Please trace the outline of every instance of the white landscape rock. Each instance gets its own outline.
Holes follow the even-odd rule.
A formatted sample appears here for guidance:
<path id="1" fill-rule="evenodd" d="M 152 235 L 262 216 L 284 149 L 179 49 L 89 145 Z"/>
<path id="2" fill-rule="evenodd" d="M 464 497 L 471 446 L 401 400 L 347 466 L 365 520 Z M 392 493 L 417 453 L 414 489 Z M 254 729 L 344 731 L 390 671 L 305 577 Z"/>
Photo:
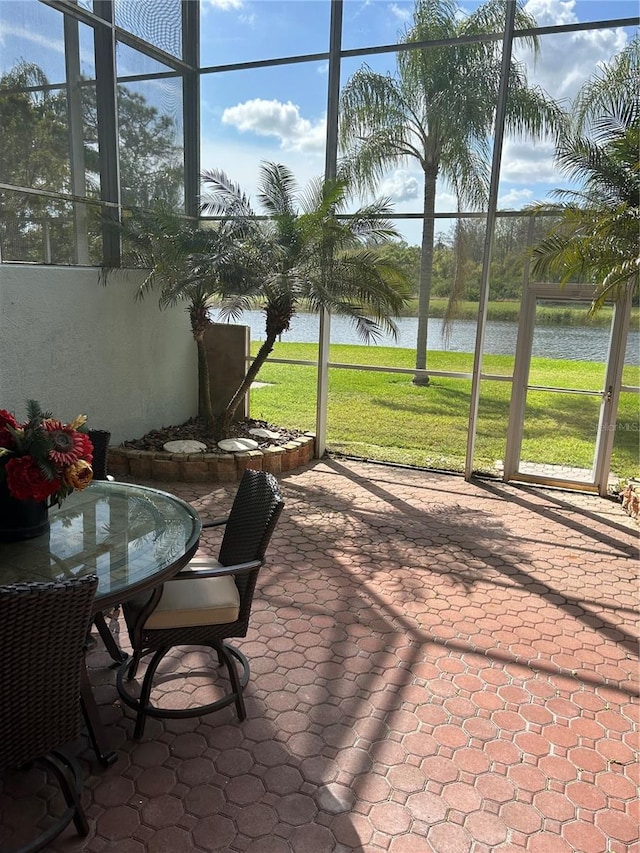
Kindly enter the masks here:
<path id="1" fill-rule="evenodd" d="M 227 452 L 239 452 L 257 449 L 259 443 L 252 439 L 244 438 L 233 438 L 231 439 L 225 439 L 218 442 L 218 448 Z"/>
<path id="2" fill-rule="evenodd" d="M 163 445 L 164 450 L 170 453 L 197 453 L 206 452 L 207 448 L 207 445 L 201 442 L 194 440 L 176 440 L 174 441 L 169 441 Z"/>
<path id="3" fill-rule="evenodd" d="M 280 433 L 264 428 L 253 428 L 249 430 L 250 434 L 260 438 L 275 439 L 280 438 Z"/>

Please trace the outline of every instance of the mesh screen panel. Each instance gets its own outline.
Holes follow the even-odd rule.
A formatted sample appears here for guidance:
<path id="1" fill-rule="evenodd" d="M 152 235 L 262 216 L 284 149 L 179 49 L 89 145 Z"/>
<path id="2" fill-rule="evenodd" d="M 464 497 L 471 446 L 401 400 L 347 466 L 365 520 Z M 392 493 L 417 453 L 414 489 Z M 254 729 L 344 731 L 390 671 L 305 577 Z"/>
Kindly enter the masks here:
<path id="1" fill-rule="evenodd" d="M 180 0 L 153 0 L 153 2 L 140 2 L 140 0 L 117 0 L 115 7 L 115 21 L 116 25 L 136 36 L 174 56 L 182 57 L 182 28 L 181 5 Z"/>

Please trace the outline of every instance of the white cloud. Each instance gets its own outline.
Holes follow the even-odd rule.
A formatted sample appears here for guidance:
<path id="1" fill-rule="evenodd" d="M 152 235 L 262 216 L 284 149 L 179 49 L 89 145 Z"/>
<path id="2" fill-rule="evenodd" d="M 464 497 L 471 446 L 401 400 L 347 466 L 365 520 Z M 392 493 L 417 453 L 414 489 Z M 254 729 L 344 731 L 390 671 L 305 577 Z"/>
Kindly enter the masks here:
<path id="1" fill-rule="evenodd" d="M 386 178 L 381 184 L 379 190 L 379 195 L 390 198 L 394 203 L 398 203 L 418 198 L 420 185 L 417 179 L 408 172 L 404 170 L 397 170 Z"/>
<path id="2" fill-rule="evenodd" d="M 255 24 L 256 16 L 254 12 L 247 11 L 245 0 L 201 0 L 201 13 L 204 20 L 209 12 L 216 11 L 223 13 L 237 13 L 236 20 L 241 24 L 251 28 Z M 205 38 L 211 38 L 211 33 L 206 33 Z M 225 34 L 220 34 L 223 39 Z"/>
<path id="3" fill-rule="evenodd" d="M 400 7 L 395 3 L 389 5 L 389 9 L 392 15 L 402 22 L 407 22 L 412 19 L 412 12 L 409 8 L 405 7 L 404 8 Z"/>
<path id="4" fill-rule="evenodd" d="M 365 14 L 367 9 L 371 4 L 372 0 L 364 0 L 364 1 L 354 8 L 356 9 L 350 8 L 352 19 L 355 19 L 362 14 Z"/>
<path id="5" fill-rule="evenodd" d="M 513 189 L 503 195 L 499 193 L 498 204 L 498 209 L 514 209 L 518 210 L 532 202 L 534 198 L 533 190 L 526 188 L 521 189 Z"/>
<path id="6" fill-rule="evenodd" d="M 579 20 L 574 12 L 575 0 L 529 0 L 525 5 L 525 11 L 534 18 L 538 26 L 561 25 L 566 25 L 575 23 Z"/>
<path id="7" fill-rule="evenodd" d="M 440 180 L 437 185 L 435 211 L 439 213 L 450 213 L 457 210 L 457 200 L 454 192 L 450 186 L 446 181 Z"/>
<path id="8" fill-rule="evenodd" d="M 583 83 L 592 76 L 600 64 L 608 61 L 625 47 L 628 38 L 622 28 L 544 35 L 540 40 L 540 52 L 536 60 L 531 50 L 514 45 L 514 54 L 517 59 L 526 63 L 529 83 L 541 86 L 547 93 L 567 106 Z M 525 7 L 539 25 L 576 23 L 578 19 L 573 10 L 575 5 L 574 0 L 529 0 Z"/>
<path id="9" fill-rule="evenodd" d="M 257 98 L 224 109 L 222 116 L 222 123 L 234 127 L 241 133 L 252 133 L 258 136 L 278 138 L 281 149 L 305 151 L 311 153 L 324 151 L 327 121 L 323 118 L 313 123 L 301 116 L 299 106 L 289 101 L 285 103 L 277 100 L 268 100 Z"/>
<path id="10" fill-rule="evenodd" d="M 8 36 L 10 44 L 12 38 L 23 39 L 38 48 L 45 48 L 56 52 L 64 56 L 64 43 L 63 39 L 54 39 L 50 33 L 39 33 L 33 29 L 26 28 L 20 25 L 14 26 L 3 19 L 0 31 L 0 43 L 5 44 Z M 34 56 L 29 56 L 27 59 L 35 61 L 38 55 L 34 52 Z"/>
<path id="11" fill-rule="evenodd" d="M 502 156 L 501 183 L 524 184 L 529 186 L 540 183 L 556 186 L 563 180 L 553 163 L 555 147 L 552 141 L 534 143 L 529 140 L 514 140 L 506 137 Z"/>
<path id="12" fill-rule="evenodd" d="M 624 48 L 628 39 L 622 28 L 545 35 L 540 38 L 540 52 L 536 61 L 531 50 L 514 45 L 514 58 L 526 64 L 529 85 L 537 85 L 567 108 L 584 82 L 590 79 L 599 66 Z M 505 139 L 502 161 L 501 186 L 504 190 L 499 199 L 500 207 L 518 208 L 534 200 L 549 200 L 546 188 L 568 186 L 567 178 L 553 165 L 555 148 L 551 140 L 537 141 L 509 138 Z M 525 7 L 539 25 L 576 23 L 575 0 L 529 0 Z"/>
<path id="13" fill-rule="evenodd" d="M 242 8 L 244 5 L 243 0 L 203 0 L 202 5 L 205 12 L 206 12 L 207 5 L 223 11 L 237 10 Z"/>

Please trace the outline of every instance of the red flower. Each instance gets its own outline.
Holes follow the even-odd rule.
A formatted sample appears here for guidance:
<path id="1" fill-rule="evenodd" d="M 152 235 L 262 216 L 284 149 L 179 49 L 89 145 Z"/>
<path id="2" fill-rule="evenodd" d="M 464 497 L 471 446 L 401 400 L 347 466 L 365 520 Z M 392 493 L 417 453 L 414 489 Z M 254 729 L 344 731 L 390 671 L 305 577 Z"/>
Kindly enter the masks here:
<path id="1" fill-rule="evenodd" d="M 80 454 L 81 458 L 91 464 L 93 460 L 93 445 L 87 434 L 82 433 L 78 433 L 82 441 L 83 449 Z"/>
<path id="2" fill-rule="evenodd" d="M 4 409 L 0 409 L 0 446 L 15 450 L 15 442 L 10 432 L 7 428 L 7 424 L 16 430 L 20 426 L 13 414 Z"/>
<path id="3" fill-rule="evenodd" d="M 49 456 L 54 463 L 64 466 L 72 464 L 76 462 L 82 457 L 85 447 L 82 434 L 59 421 L 52 419 L 47 419 L 43 421 L 43 426 L 48 433 L 53 443 L 53 447 L 49 452 Z"/>
<path id="4" fill-rule="evenodd" d="M 62 484 L 59 479 L 46 480 L 37 464 L 28 455 L 9 460 L 5 466 L 7 483 L 9 491 L 13 497 L 19 500 L 27 500 L 44 501 L 59 490 Z"/>
<path id="5" fill-rule="evenodd" d="M 87 418 L 81 414 L 68 424 L 44 414 L 38 402 L 30 399 L 28 406 L 29 419 L 23 424 L 18 423 L 13 414 L 0 408 L 0 475 L 4 473 L 9 493 L 18 501 L 47 501 L 59 504 L 75 490 L 85 488 L 92 479 L 93 444 L 83 429 Z M 15 437 L 10 434 L 14 429 Z"/>

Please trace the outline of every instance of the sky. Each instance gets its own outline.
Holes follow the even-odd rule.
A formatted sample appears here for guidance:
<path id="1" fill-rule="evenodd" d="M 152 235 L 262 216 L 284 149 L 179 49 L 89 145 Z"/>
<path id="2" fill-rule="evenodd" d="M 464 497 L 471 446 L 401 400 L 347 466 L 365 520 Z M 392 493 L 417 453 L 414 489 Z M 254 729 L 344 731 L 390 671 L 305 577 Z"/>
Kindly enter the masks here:
<path id="1" fill-rule="evenodd" d="M 297 65 L 203 76 L 202 81 L 202 167 L 222 169 L 253 196 L 260 160 L 286 163 L 302 183 L 324 170 L 327 62 L 319 61 Z M 202 18 L 201 61 L 202 67 L 270 58 L 278 55 L 320 52 L 327 49 L 328 4 L 314 0 L 279 2 L 272 0 L 204 0 Z M 598 65 L 623 49 L 633 34 L 619 27 L 603 30 L 542 37 L 537 61 L 530 52 L 516 47 L 516 58 L 526 64 L 529 83 L 540 87 L 567 106 L 583 82 L 592 75 Z M 499 208 L 518 209 L 534 201 L 548 199 L 550 190 L 567 183 L 553 166 L 553 143 L 506 138 L 499 188 Z M 410 21 L 414 2 L 378 0 L 345 0 L 343 20 L 343 48 L 347 50 L 394 43 Z M 638 15 L 638 3 L 588 0 L 529 0 L 525 7 L 539 25 L 565 24 Z M 397 213 L 420 213 L 423 182 L 419 165 L 414 161 L 387 174 L 377 193 L 390 197 Z M 341 85 L 366 61 L 374 71 L 395 73 L 395 54 L 347 58 L 341 66 Z M 439 180 L 436 207 L 442 213 L 456 210 L 455 200 L 450 188 Z M 398 220 L 398 226 L 410 244 L 419 243 L 420 223 Z M 479 3 L 460 3 L 462 10 L 472 11 Z M 441 232 L 451 228 L 451 219 L 439 223 Z"/>
<path id="2" fill-rule="evenodd" d="M 260 161 L 281 162 L 291 168 L 301 184 L 324 171 L 327 67 L 326 59 L 273 67 L 202 75 L 201 84 L 201 168 L 223 170 L 254 198 Z M 201 29 L 201 66 L 209 67 L 327 51 L 330 7 L 328 0 L 202 0 Z M 537 85 L 566 106 L 598 66 L 623 49 L 634 33 L 614 26 L 608 29 L 542 37 L 538 59 L 516 45 L 515 57 L 526 65 L 528 82 Z M 36 59 L 52 81 L 64 78 L 61 15 L 33 0 L 0 0 L 0 71 L 4 71 L 20 58 Z M 499 187 L 499 208 L 518 209 L 536 200 L 548 199 L 550 190 L 567 183 L 553 166 L 553 143 L 506 138 Z M 395 43 L 411 19 L 413 0 L 345 0 L 343 18 L 343 49 L 350 50 Z M 540 26 L 583 22 L 638 15 L 637 0 L 529 0 L 524 6 Z M 170 53 L 179 51 L 179 29 L 170 23 L 178 8 L 177 0 L 120 0 L 120 20 L 140 36 L 149 36 Z M 377 192 L 390 198 L 398 213 L 421 213 L 422 175 L 415 161 L 388 173 Z M 395 53 L 344 59 L 341 68 L 341 86 L 366 62 L 379 73 L 395 73 Z M 179 114 L 179 89 L 175 83 L 156 82 L 139 89 L 168 113 Z M 153 61 L 137 56 L 128 48 L 118 49 L 118 72 L 124 74 L 161 70 Z M 92 46 L 88 27 L 81 27 L 81 55 L 84 74 L 93 74 Z M 455 211 L 454 196 L 443 181 L 439 181 L 436 205 L 440 212 Z M 408 243 L 418 243 L 420 225 L 416 222 L 397 221 Z M 154 13 L 161 6 L 170 25 L 159 28 Z M 461 15 L 480 5 L 474 0 L 460 0 Z M 451 224 L 445 219 L 440 226 L 445 231 Z M 90 9 L 90 0 L 81 0 Z"/>

